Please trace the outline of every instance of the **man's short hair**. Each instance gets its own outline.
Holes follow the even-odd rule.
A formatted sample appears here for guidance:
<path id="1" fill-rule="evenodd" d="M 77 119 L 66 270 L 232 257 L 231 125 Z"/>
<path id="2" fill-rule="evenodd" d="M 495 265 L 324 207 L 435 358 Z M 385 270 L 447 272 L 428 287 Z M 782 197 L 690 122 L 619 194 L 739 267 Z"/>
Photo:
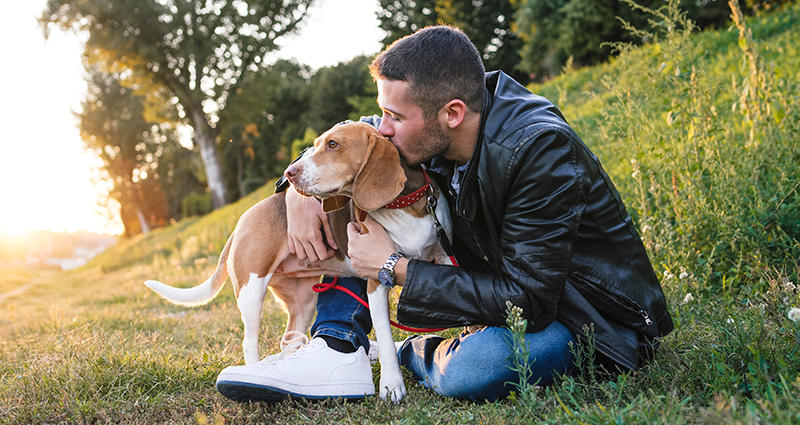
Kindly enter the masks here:
<path id="1" fill-rule="evenodd" d="M 421 108 L 426 119 L 432 119 L 445 104 L 454 99 L 461 99 L 471 111 L 480 112 L 483 104 L 485 82 L 485 69 L 477 48 L 461 30 L 451 26 L 439 25 L 426 27 L 395 41 L 374 59 L 370 66 L 370 72 L 375 80 L 382 79 L 410 82 L 409 100 Z"/>

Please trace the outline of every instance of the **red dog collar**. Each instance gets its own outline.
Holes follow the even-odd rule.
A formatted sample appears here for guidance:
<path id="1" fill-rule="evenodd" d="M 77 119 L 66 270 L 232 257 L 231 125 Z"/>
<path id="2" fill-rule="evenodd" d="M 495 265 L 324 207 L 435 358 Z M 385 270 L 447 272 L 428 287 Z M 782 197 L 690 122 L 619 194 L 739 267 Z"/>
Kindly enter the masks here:
<path id="1" fill-rule="evenodd" d="M 383 208 L 392 209 L 398 209 L 406 207 L 412 205 L 417 202 L 425 196 L 431 186 L 431 182 L 423 167 L 422 170 L 426 181 L 425 185 L 416 191 L 410 194 L 400 197 L 396 199 L 390 203 L 383 206 Z"/>
<path id="2" fill-rule="evenodd" d="M 428 192 L 428 190 L 432 190 L 432 183 L 424 168 L 422 168 L 423 174 L 427 183 L 424 186 L 412 193 L 398 198 L 388 204 L 385 205 L 381 208 L 394 209 L 400 209 L 412 205 L 422 199 Z M 366 219 L 367 211 L 360 210 L 358 214 L 359 221 L 362 222 Z"/>

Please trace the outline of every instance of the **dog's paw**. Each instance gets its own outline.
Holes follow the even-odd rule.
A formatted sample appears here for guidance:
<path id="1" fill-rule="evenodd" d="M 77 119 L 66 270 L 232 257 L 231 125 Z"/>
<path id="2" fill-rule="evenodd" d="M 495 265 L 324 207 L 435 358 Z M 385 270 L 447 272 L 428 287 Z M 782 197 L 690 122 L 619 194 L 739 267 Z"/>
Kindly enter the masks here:
<path id="1" fill-rule="evenodd" d="M 380 396 L 382 399 L 389 400 L 396 403 L 401 401 L 407 394 L 405 386 L 401 378 L 398 382 L 396 379 L 389 379 L 387 380 L 381 379 L 380 385 L 381 389 L 380 392 Z"/>

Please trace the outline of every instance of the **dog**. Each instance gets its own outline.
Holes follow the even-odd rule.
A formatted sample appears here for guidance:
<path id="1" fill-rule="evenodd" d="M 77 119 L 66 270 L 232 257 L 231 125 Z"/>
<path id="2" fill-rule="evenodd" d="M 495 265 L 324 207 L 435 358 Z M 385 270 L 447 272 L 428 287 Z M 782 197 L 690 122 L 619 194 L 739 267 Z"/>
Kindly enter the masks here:
<path id="1" fill-rule="evenodd" d="M 243 349 L 246 364 L 254 364 L 260 360 L 258 341 L 263 302 L 268 288 L 283 302 L 288 318 L 281 346 L 284 352 L 299 348 L 307 341 L 306 333 L 316 308 L 317 294 L 311 289 L 321 275 L 357 276 L 347 256 L 347 224 L 352 221 L 363 221 L 363 213 L 368 214 L 384 227 L 399 251 L 410 257 L 443 264 L 453 264 L 439 242 L 434 226 L 434 217 L 426 210 L 427 196 L 402 208 L 383 208 L 398 198 L 428 186 L 430 195 L 438 198 L 434 212 L 448 237 L 452 237 L 450 215 L 445 199 L 420 167 L 410 168 L 401 160 L 396 147 L 373 127 L 365 123 L 354 122 L 335 126 L 315 139 L 313 148 L 286 169 L 285 174 L 298 193 L 321 199 L 323 211 L 327 213 L 338 249 L 333 258 L 315 263 L 300 260 L 288 250 L 285 192 L 277 193 L 259 202 L 242 215 L 221 253 L 215 272 L 207 281 L 193 288 L 178 289 L 153 280 L 144 283 L 170 302 L 188 307 L 206 304 L 216 296 L 230 275 L 244 325 Z M 396 349 L 391 332 L 388 305 L 389 288 L 369 278 L 367 287 L 368 299 L 381 362 L 380 397 L 399 401 L 407 394 L 397 360 Z"/>

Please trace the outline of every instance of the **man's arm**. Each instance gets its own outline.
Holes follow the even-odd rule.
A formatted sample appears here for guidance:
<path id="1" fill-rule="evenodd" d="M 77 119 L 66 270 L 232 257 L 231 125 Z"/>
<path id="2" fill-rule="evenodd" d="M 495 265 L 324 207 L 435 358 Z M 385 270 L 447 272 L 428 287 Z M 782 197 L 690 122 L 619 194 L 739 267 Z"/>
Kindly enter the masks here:
<path id="1" fill-rule="evenodd" d="M 288 243 L 290 251 L 301 260 L 307 259 L 311 262 L 326 260 L 333 257 L 338 247 L 336 243 L 326 214 L 322 211 L 320 202 L 314 198 L 302 196 L 291 186 L 286 178 L 282 177 L 276 184 L 276 193 L 281 191 L 286 190 L 287 225 Z M 375 116 L 361 117 L 360 121 L 378 128 L 380 124 L 380 117 Z M 292 162 L 299 160 L 308 152 L 313 152 L 313 149 L 307 148 L 296 158 Z M 326 239 L 333 249 L 328 248 L 323 239 L 323 231 Z M 349 119 L 336 124 L 338 125 L 351 122 Z"/>
<path id="2" fill-rule="evenodd" d="M 589 185 L 587 167 L 578 147 L 564 133 L 549 132 L 537 137 L 522 148 L 512 162 L 509 176 L 513 178 L 504 197 L 505 211 L 501 223 L 472 223 L 477 226 L 487 225 L 489 229 L 500 228 L 500 252 L 496 253 L 500 259 L 497 273 L 478 273 L 462 269 L 414 260 L 409 261 L 403 290 L 398 308 L 398 319 L 412 325 L 424 326 L 477 324 L 503 326 L 507 300 L 522 308 L 529 323 L 529 330 L 543 329 L 555 319 L 558 304 L 568 275 L 581 215 L 586 205 L 586 195 Z"/>

